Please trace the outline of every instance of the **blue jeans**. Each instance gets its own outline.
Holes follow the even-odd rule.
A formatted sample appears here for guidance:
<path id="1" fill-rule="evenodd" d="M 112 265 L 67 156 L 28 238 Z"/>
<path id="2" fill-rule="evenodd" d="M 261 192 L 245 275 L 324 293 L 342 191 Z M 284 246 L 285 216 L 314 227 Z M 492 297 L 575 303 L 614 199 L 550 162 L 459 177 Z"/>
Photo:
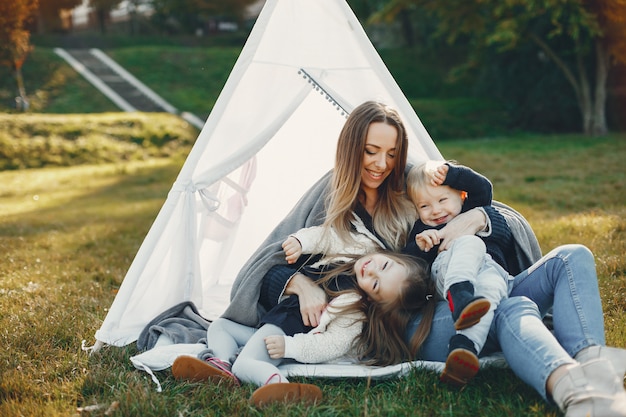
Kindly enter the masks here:
<path id="1" fill-rule="evenodd" d="M 484 355 L 501 350 L 511 368 L 518 377 L 530 385 L 546 399 L 545 386 L 547 378 L 557 367 L 567 363 L 573 363 L 572 357 L 585 346 L 605 345 L 603 317 L 593 254 L 583 245 L 564 245 L 553 250 L 529 268 L 512 279 L 509 284 L 511 298 L 502 301 L 496 310 L 489 337 L 482 353 Z M 437 307 L 430 334 L 419 352 L 419 359 L 445 362 L 447 355 L 447 342 L 455 332 L 450 312 L 445 302 L 440 302 Z M 553 307 L 554 335 L 543 325 L 541 318 Z M 412 336 L 422 316 L 418 315 L 409 325 L 407 337 Z"/>

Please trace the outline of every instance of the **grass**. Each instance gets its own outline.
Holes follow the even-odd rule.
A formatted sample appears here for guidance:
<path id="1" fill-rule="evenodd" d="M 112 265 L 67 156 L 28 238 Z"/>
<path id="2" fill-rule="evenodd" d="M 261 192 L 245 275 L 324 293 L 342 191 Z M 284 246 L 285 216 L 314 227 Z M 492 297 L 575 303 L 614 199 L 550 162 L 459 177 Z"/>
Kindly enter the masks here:
<path id="1" fill-rule="evenodd" d="M 83 38 L 75 39 L 81 47 L 99 47 L 126 69 L 179 110 L 190 112 L 205 119 L 213 107 L 241 50 L 242 41 L 238 38 L 217 42 L 209 47 L 194 39 L 158 38 L 154 39 L 121 37 Z M 450 65 L 450 57 L 439 55 L 432 56 L 417 49 L 396 48 L 379 51 L 381 56 L 402 89 L 430 131 L 438 140 L 450 138 L 491 136 L 507 132 L 510 118 L 498 103 L 474 97 L 467 87 L 472 82 L 465 80 L 445 81 L 442 76 Z M 61 114 L 110 112 L 117 111 L 113 103 L 83 79 L 53 52 L 53 47 L 70 42 L 62 37 L 35 38 L 36 47 L 22 68 L 31 112 Z M 0 112 L 15 113 L 16 82 L 8 68 L 0 66 Z"/>
<path id="2" fill-rule="evenodd" d="M 120 161 L 140 160 L 155 157 L 165 157 L 189 150 L 198 135 L 198 130 L 179 117 L 165 113 L 155 114 L 132 112 L 134 113 L 101 113 L 88 115 L 72 114 L 68 115 L 28 114 L 18 116 L 0 113 L 0 170 L 54 166 L 61 166 Z"/>
<path id="3" fill-rule="evenodd" d="M 158 394 L 148 375 L 135 369 L 127 358 L 136 353 L 136 347 L 106 348 L 92 357 L 80 349 L 82 339 L 92 344 L 95 331 L 99 328 L 133 258 L 163 202 L 183 162 L 182 153 L 168 159 L 154 158 L 115 163 L 41 168 L 0 172 L 0 251 L 4 255 L 0 273 L 0 416 L 66 416 L 70 415 L 117 416 L 309 415 L 314 416 L 408 415 L 441 416 L 560 416 L 560 412 L 507 370 L 487 369 L 459 393 L 438 383 L 436 374 L 418 369 L 403 379 L 378 382 L 363 380 L 300 380 L 320 384 L 326 398 L 323 403 L 315 408 L 274 406 L 262 414 L 246 403 L 254 387 L 247 385 L 231 392 L 220 386 L 175 381 L 168 369 L 157 373 L 164 390 Z M 623 195 L 625 180 L 626 137 L 615 135 L 604 138 L 590 139 L 578 136 L 521 136 L 437 143 L 444 156 L 474 167 L 493 179 L 496 198 L 522 211 L 536 231 L 544 252 L 560 243 L 586 243 L 596 255 L 601 294 L 604 305 L 607 343 L 626 347 L 626 211 Z"/>

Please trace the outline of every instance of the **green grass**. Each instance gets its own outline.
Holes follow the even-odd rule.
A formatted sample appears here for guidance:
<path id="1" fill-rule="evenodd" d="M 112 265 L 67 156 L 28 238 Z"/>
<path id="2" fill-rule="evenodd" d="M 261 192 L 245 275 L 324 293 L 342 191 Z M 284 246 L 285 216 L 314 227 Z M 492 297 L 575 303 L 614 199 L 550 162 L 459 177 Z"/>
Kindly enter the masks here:
<path id="1" fill-rule="evenodd" d="M 22 70 L 26 91 L 30 104 L 30 111 L 42 113 L 93 113 L 119 111 L 118 107 L 98 91 L 61 58 L 55 54 L 51 48 L 36 48 L 26 60 Z M 6 66 L 0 66 L 0 112 L 15 112 L 15 104 L 14 99 L 17 94 L 16 82 L 13 74 Z"/>
<path id="2" fill-rule="evenodd" d="M 181 111 L 187 111 L 206 119 L 225 83 L 240 52 L 240 48 L 236 47 L 192 48 L 151 46 L 149 47 L 130 47 L 105 50 L 113 59 L 172 104 Z"/>
<path id="3" fill-rule="evenodd" d="M 557 416 L 562 415 L 507 370 L 486 369 L 460 392 L 439 384 L 435 373 L 417 370 L 403 379 L 378 382 L 363 380 L 300 380 L 320 384 L 326 399 L 316 408 L 276 406 L 261 414 L 246 402 L 254 387 L 247 385 L 231 391 L 221 386 L 174 381 L 169 370 L 156 373 L 164 387 L 160 394 L 147 374 L 134 368 L 128 358 L 137 352 L 134 344 L 123 348 L 105 348 L 92 357 L 79 349 L 83 339 L 91 345 L 124 276 L 183 163 L 182 155 L 172 158 L 9 171 L 0 172 L 0 250 L 4 261 L 0 265 L 0 416 L 66 416 L 70 415 L 115 416 L 309 415 L 314 416 L 410 415 L 439 416 Z M 523 136 L 437 143 L 445 157 L 470 165 L 493 179 L 496 198 L 517 208 L 528 218 L 538 236 L 544 252 L 559 244 L 576 242 L 588 245 L 596 255 L 601 295 L 604 303 L 607 343 L 626 347 L 626 210 L 623 196 L 626 137 L 616 135 L 594 140 L 578 136 Z M 80 414 L 78 408 L 97 405 L 102 408 Z"/>
<path id="4" fill-rule="evenodd" d="M 165 157 L 188 151 L 195 141 L 199 131 L 179 117 L 165 113 L 153 114 L 133 112 L 126 113 L 70 114 L 28 114 L 20 115 L 0 114 L 0 170 L 42 167 L 49 166 L 66 166 L 93 163 L 139 160 L 155 157 Z"/>
<path id="5" fill-rule="evenodd" d="M 100 47 L 115 60 L 180 111 L 187 111 L 205 119 L 213 107 L 240 52 L 242 43 L 238 44 L 232 39 L 225 41 L 216 41 L 209 47 L 195 39 L 111 37 L 78 38 L 74 40 L 84 47 Z M 451 60 L 443 56 L 428 56 L 419 49 L 397 49 L 380 50 L 381 57 L 433 136 L 438 140 L 451 138 L 492 136 L 508 132 L 509 118 L 498 103 L 473 97 L 466 87 L 472 83 L 464 79 L 449 82 L 444 79 Z M 62 37 L 36 38 L 36 46 L 23 67 L 26 90 L 31 106 L 30 111 L 42 113 L 92 113 L 117 111 L 115 106 L 54 53 L 53 48 L 70 42 Z M 0 66 L 0 112 L 15 112 L 16 81 L 8 68 Z"/>

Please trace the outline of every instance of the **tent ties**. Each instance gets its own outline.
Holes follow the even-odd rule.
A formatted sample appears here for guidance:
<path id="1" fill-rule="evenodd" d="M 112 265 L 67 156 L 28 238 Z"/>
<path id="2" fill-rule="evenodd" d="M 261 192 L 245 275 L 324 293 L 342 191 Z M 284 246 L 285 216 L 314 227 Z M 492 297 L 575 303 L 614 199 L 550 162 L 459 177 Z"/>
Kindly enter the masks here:
<path id="1" fill-rule="evenodd" d="M 305 70 L 301 67 L 298 71 L 298 75 L 303 75 L 303 78 L 307 79 L 308 81 L 316 91 L 320 91 L 320 94 L 325 95 L 326 99 L 333 104 L 333 106 L 337 108 L 337 110 L 341 110 L 341 115 L 347 117 L 349 114 L 349 112 L 343 108 L 335 98 L 317 81 Z"/>

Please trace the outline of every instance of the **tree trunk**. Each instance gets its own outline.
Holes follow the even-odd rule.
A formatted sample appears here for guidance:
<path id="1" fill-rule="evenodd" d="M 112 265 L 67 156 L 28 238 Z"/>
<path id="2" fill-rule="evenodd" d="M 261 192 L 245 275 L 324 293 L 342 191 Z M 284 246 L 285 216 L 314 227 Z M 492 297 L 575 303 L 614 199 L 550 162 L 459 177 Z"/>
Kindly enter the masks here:
<path id="1" fill-rule="evenodd" d="M 596 68 L 595 91 L 593 115 L 593 124 L 590 133 L 595 136 L 602 136 L 608 134 L 608 129 L 606 117 L 607 84 L 609 69 L 609 55 L 605 44 L 602 39 L 597 39 L 595 44 L 596 48 Z"/>
<path id="2" fill-rule="evenodd" d="M 576 64 L 578 75 L 578 86 L 577 91 L 579 91 L 578 98 L 578 102 L 582 118 L 582 124 L 583 132 L 587 135 L 591 135 L 592 127 L 594 124 L 593 116 L 594 117 L 593 111 L 594 107 L 591 89 L 586 69 L 585 68 L 585 61 L 578 46 L 576 49 Z"/>
<path id="3" fill-rule="evenodd" d="M 27 111 L 29 107 L 29 102 L 26 96 L 25 88 L 22 74 L 21 69 L 21 65 L 15 65 L 15 72 L 18 89 L 18 93 L 19 95 L 15 98 L 16 104 L 17 109 L 23 111 Z"/>

